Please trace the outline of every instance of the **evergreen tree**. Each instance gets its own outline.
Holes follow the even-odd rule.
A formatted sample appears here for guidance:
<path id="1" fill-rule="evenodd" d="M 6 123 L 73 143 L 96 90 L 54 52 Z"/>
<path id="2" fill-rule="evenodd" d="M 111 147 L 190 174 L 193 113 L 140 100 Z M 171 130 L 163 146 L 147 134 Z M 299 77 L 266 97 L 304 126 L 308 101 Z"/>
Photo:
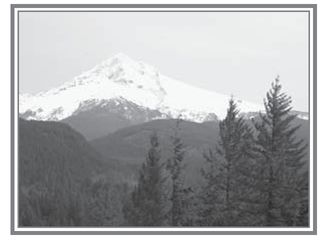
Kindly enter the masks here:
<path id="1" fill-rule="evenodd" d="M 264 194 L 264 209 L 265 225 L 272 226 L 276 226 L 297 225 L 301 216 L 305 216 L 302 205 L 305 205 L 305 199 L 301 197 L 305 195 L 305 181 L 307 186 L 307 175 L 304 165 L 305 150 L 307 146 L 303 144 L 303 140 L 297 140 L 296 133 L 300 126 L 294 126 L 293 122 L 297 115 L 291 115 L 291 98 L 281 91 L 282 87 L 277 77 L 267 94 L 264 102 L 265 110 L 265 114 L 260 114 L 261 122 L 255 121 L 255 126 L 258 132 L 257 141 L 260 157 L 260 175 L 262 178 L 261 187 Z"/>
<path id="2" fill-rule="evenodd" d="M 171 195 L 170 199 L 171 203 L 171 208 L 169 213 L 171 220 L 171 226 L 181 226 L 186 224 L 188 217 L 185 216 L 186 212 L 186 208 L 188 208 L 188 203 L 189 201 L 188 196 L 190 189 L 185 187 L 184 184 L 183 175 L 184 165 L 183 161 L 185 153 L 185 147 L 180 137 L 180 122 L 182 121 L 179 117 L 176 121 L 176 127 L 174 131 L 174 135 L 172 137 L 172 156 L 168 160 L 167 165 L 167 169 L 170 173 L 171 179 Z"/>
<path id="3" fill-rule="evenodd" d="M 204 154 L 208 166 L 207 169 L 203 169 L 203 175 L 206 181 L 206 184 L 203 190 L 203 194 L 202 198 L 203 204 L 203 209 L 201 213 L 202 225 L 223 226 L 233 226 L 239 224 L 239 215 L 242 207 L 241 203 L 244 201 L 244 197 L 249 195 L 243 191 L 248 191 L 248 188 L 243 189 L 242 182 L 246 181 L 245 185 L 249 185 L 247 175 L 253 175 L 247 172 L 251 170 L 249 160 L 253 153 L 253 137 L 252 132 L 245 122 L 242 117 L 239 117 L 239 112 L 236 104 L 232 98 L 229 102 L 226 118 L 219 123 L 219 131 L 220 139 L 215 151 L 211 150 Z M 250 187 L 249 193 L 252 191 Z"/>
<path id="4" fill-rule="evenodd" d="M 139 178 L 138 183 L 131 194 L 131 200 L 124 207 L 125 218 L 127 219 L 129 225 L 142 226 L 162 226 L 166 220 L 166 215 L 164 202 L 165 200 L 165 183 L 166 179 L 163 174 L 164 165 L 161 161 L 161 154 L 157 135 L 155 132 L 150 138 L 150 148 L 147 155 L 146 162 L 143 164 L 139 174 Z"/>

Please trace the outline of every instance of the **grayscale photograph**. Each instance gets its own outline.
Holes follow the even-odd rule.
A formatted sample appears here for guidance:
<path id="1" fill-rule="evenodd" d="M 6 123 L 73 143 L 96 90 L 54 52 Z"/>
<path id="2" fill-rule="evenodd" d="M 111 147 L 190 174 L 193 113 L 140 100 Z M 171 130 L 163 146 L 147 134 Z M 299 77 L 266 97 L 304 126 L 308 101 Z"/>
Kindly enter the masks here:
<path id="1" fill-rule="evenodd" d="M 110 9 L 73 11 L 68 9 L 50 11 L 28 10 L 17 13 L 17 101 L 17 196 L 17 226 L 23 228 L 63 227 L 166 228 L 308 228 L 312 222 L 311 195 L 313 168 L 311 120 L 313 112 L 311 108 L 312 96 L 310 18 L 310 11 L 275 11 L 241 10 L 190 11 L 174 9 L 167 11 L 127 11 Z"/>

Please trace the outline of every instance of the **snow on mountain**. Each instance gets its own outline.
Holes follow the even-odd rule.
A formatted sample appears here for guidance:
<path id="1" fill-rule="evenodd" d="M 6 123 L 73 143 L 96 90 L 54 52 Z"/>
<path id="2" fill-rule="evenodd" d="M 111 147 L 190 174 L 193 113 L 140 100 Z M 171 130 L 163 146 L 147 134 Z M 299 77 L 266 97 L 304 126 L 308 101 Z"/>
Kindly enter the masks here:
<path id="1" fill-rule="evenodd" d="M 305 112 L 292 110 L 291 113 L 292 114 L 296 115 L 299 119 L 308 120 L 309 120 L 309 117 L 308 112 Z"/>
<path id="2" fill-rule="evenodd" d="M 126 100 L 141 107 L 159 111 L 167 117 L 176 118 L 181 114 L 182 118 L 193 121 L 200 122 L 210 119 L 215 115 L 219 118 L 223 118 L 226 114 L 226 110 L 228 105 L 229 96 L 217 93 L 196 87 L 187 84 L 170 78 L 159 73 L 156 68 L 142 62 L 135 61 L 123 54 L 117 54 L 86 72 L 65 83 L 58 87 L 34 95 L 26 94 L 20 94 L 19 107 L 20 113 L 23 118 L 41 120 L 61 120 L 73 115 L 78 112 L 84 107 L 84 103 L 91 101 L 92 105 L 97 103 L 101 105 L 105 101 L 120 100 L 118 99 Z M 263 106 L 244 101 L 237 101 L 241 112 L 253 112 L 261 110 Z"/>

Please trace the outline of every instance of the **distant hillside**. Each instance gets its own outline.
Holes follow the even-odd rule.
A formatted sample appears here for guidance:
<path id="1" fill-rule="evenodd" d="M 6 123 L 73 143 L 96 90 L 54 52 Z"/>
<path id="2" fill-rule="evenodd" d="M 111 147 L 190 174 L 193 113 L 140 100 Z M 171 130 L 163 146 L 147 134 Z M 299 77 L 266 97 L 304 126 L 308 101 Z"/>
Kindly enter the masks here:
<path id="1" fill-rule="evenodd" d="M 128 164 L 139 166 L 145 159 L 146 154 L 149 147 L 149 137 L 153 132 L 157 132 L 160 140 L 162 151 L 162 157 L 165 161 L 169 157 L 171 152 L 170 139 L 174 132 L 176 124 L 176 120 L 172 119 L 165 119 L 161 120 L 156 120 L 122 129 L 115 132 L 104 137 L 96 139 L 90 142 L 96 150 L 102 154 L 103 158 L 108 160 L 113 159 L 117 162 L 123 163 L 126 172 Z M 180 135 L 186 147 L 186 151 L 185 160 L 187 164 L 187 175 L 190 182 L 196 182 L 200 177 L 200 170 L 204 163 L 203 153 L 210 148 L 214 148 L 217 143 L 219 130 L 217 121 L 199 123 L 184 121 L 180 125 Z M 298 138 L 304 139 L 307 144 L 309 136 L 308 125 L 308 121 L 301 119 L 296 119 L 293 125 L 302 125 L 298 133 Z"/>
<path id="2" fill-rule="evenodd" d="M 170 139 L 173 134 L 176 123 L 176 120 L 171 119 L 169 120 L 157 120 L 125 128 L 101 138 L 92 141 L 91 143 L 104 157 L 108 157 L 141 163 L 146 153 L 149 146 L 149 137 L 154 131 L 158 133 L 163 148 L 167 150 L 170 148 L 169 143 Z M 192 122 L 182 121 L 180 129 L 180 133 L 188 149 L 207 147 L 216 141 L 218 130 L 217 128 L 211 128 L 207 125 L 200 124 Z"/>

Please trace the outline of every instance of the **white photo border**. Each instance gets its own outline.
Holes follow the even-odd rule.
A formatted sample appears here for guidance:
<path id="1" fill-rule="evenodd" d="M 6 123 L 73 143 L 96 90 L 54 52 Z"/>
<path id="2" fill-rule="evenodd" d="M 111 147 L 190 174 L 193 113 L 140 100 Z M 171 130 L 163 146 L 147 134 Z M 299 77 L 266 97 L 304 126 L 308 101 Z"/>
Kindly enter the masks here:
<path id="1" fill-rule="evenodd" d="M 11 7 L 11 234 L 81 234 L 142 234 L 163 234 L 190 234 L 194 235 L 213 234 L 283 234 L 317 234 L 317 162 L 316 158 L 317 154 L 317 138 L 316 134 L 317 126 L 317 16 L 317 5 L 311 4 L 198 4 L 156 4 L 152 5 L 144 4 L 60 4 L 12 4 Z M 310 150 L 309 169 L 309 227 L 200 227 L 19 227 L 18 222 L 18 132 L 19 92 L 19 12 L 110 12 L 115 12 L 227 12 L 308 12 L 308 18 L 309 27 L 308 36 L 308 63 L 309 101 L 308 105 L 310 138 L 309 143 Z"/>

